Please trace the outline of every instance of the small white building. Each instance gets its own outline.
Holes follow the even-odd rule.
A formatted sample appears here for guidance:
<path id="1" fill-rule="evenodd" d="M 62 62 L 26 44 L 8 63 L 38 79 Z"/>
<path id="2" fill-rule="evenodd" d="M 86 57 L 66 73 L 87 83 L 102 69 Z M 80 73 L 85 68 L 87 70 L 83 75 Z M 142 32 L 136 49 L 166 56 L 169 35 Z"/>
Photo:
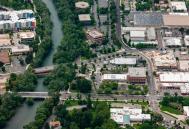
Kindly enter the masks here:
<path id="1" fill-rule="evenodd" d="M 177 46 L 181 47 L 182 46 L 181 37 L 164 37 L 163 40 L 164 38 L 164 42 L 166 46 L 170 47 L 174 47 L 175 46 L 176 47 Z"/>
<path id="2" fill-rule="evenodd" d="M 140 108 L 124 107 L 122 108 L 111 108 L 110 111 L 111 115 L 111 119 L 115 121 L 116 123 L 124 125 L 126 124 L 130 124 L 132 122 L 141 122 L 145 120 L 151 120 L 151 115 L 149 114 L 144 114 L 142 113 L 142 109 Z"/>
<path id="3" fill-rule="evenodd" d="M 188 48 L 189 44 L 189 35 L 185 35 L 184 40 L 185 46 L 187 46 Z"/>
<path id="4" fill-rule="evenodd" d="M 171 1 L 170 3 L 170 7 L 173 13 L 174 12 L 187 12 L 187 9 L 186 5 L 184 1 Z"/>
<path id="5" fill-rule="evenodd" d="M 75 7 L 79 9 L 84 9 L 89 8 L 89 4 L 88 3 L 83 1 L 80 1 L 75 3 Z"/>
<path id="6" fill-rule="evenodd" d="M 189 106 L 183 106 L 184 113 L 187 117 L 188 119 L 189 115 Z"/>
<path id="7" fill-rule="evenodd" d="M 132 57 L 134 58 L 129 57 L 131 58 L 126 58 L 120 57 L 122 58 L 115 58 L 111 60 L 110 61 L 111 64 L 121 65 L 125 65 L 123 64 L 128 65 L 135 65 L 136 63 L 136 58 Z"/>
<path id="8" fill-rule="evenodd" d="M 126 81 L 127 79 L 127 74 L 106 74 L 102 75 L 101 81 L 102 79 L 102 81 L 105 80 L 120 81 Z"/>
<path id="9" fill-rule="evenodd" d="M 145 41 L 145 31 L 130 31 L 130 37 L 131 41 Z"/>

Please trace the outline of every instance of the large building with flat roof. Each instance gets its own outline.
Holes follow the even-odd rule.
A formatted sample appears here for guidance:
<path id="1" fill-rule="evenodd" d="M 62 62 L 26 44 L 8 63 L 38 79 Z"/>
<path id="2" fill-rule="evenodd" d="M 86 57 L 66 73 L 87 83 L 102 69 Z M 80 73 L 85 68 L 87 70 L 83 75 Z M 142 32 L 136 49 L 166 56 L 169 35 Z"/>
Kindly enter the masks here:
<path id="1" fill-rule="evenodd" d="M 187 8 L 185 2 L 183 1 L 171 1 L 170 3 L 170 7 L 172 12 L 187 12 Z"/>
<path id="2" fill-rule="evenodd" d="M 128 68 L 128 72 L 127 81 L 130 83 L 145 83 L 147 78 L 146 73 L 146 68 L 144 67 L 130 67 Z"/>
<path id="3" fill-rule="evenodd" d="M 163 21 L 162 14 L 159 12 L 138 12 L 140 13 L 135 13 L 134 16 L 134 26 L 149 27 L 161 27 L 163 25 Z"/>
<path id="4" fill-rule="evenodd" d="M 150 114 L 146 114 L 142 113 L 142 109 L 140 108 L 126 107 L 122 107 L 124 108 L 110 108 L 110 110 L 111 116 L 110 114 L 111 119 L 115 121 L 117 123 L 123 125 L 130 124 L 132 122 L 141 122 L 147 120 L 151 120 L 151 116 Z"/>
<path id="5" fill-rule="evenodd" d="M 119 58 L 115 58 L 111 60 L 110 61 L 111 64 L 120 65 L 136 65 L 137 59 L 135 57 L 131 57 L 125 58 L 121 57 Z"/>
<path id="6" fill-rule="evenodd" d="M 36 20 L 34 16 L 34 12 L 31 10 L 21 10 L 17 11 L 1 11 L 0 14 L 0 29 L 1 31 L 6 30 L 11 30 L 28 29 L 35 29 L 36 27 Z"/>
<path id="7" fill-rule="evenodd" d="M 126 81 L 127 79 L 127 75 L 129 74 L 104 74 L 104 76 L 103 74 L 101 79 L 102 81 L 106 80 L 119 81 Z"/>
<path id="8" fill-rule="evenodd" d="M 26 31 L 28 32 L 20 32 L 19 31 L 18 36 L 20 39 L 21 43 L 25 43 L 32 42 L 35 38 L 35 32 L 31 31 Z"/>
<path id="9" fill-rule="evenodd" d="M 175 28 L 180 27 L 189 27 L 189 16 L 177 15 L 163 15 L 163 22 L 165 27 L 177 27 Z"/>

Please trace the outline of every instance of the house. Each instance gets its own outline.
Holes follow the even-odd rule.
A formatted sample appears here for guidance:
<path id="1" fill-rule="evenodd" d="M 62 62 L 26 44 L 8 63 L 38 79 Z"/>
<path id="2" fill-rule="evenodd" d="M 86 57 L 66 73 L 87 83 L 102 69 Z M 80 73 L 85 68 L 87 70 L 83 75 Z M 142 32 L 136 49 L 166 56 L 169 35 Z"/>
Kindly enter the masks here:
<path id="1" fill-rule="evenodd" d="M 50 123 L 49 121 L 49 125 L 50 129 L 61 129 L 62 128 L 61 125 L 60 121 L 51 121 Z"/>
<path id="2" fill-rule="evenodd" d="M 27 31 L 29 32 L 19 32 L 18 35 L 19 39 L 20 37 L 20 42 L 23 43 L 28 43 L 34 41 L 35 37 L 35 32 L 31 31 Z"/>
<path id="3" fill-rule="evenodd" d="M 10 62 L 9 53 L 7 50 L 2 50 L 4 51 L 0 51 L 0 62 L 1 62 L 6 65 L 8 65 L 12 62 Z"/>
<path id="4" fill-rule="evenodd" d="M 79 20 L 80 22 L 86 25 L 89 25 L 91 23 L 91 19 L 90 14 L 80 14 L 79 16 L 78 14 Z"/>
<path id="5" fill-rule="evenodd" d="M 102 43 L 104 39 L 104 34 L 99 31 L 95 29 L 91 29 L 93 30 L 87 30 L 86 35 L 87 33 L 87 39 L 93 42 L 94 43 Z"/>
<path id="6" fill-rule="evenodd" d="M 12 56 L 13 55 L 23 55 L 28 53 L 32 51 L 31 50 L 29 46 L 28 45 L 20 44 L 16 46 L 13 46 L 11 49 Z"/>

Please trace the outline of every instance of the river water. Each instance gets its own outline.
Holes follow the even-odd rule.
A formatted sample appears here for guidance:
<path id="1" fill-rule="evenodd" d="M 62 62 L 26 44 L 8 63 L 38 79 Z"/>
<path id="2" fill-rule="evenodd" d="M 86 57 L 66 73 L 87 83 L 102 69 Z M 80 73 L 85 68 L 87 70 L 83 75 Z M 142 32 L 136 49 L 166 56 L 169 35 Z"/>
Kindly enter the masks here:
<path id="1" fill-rule="evenodd" d="M 44 61 L 42 66 L 48 66 L 53 65 L 53 56 L 56 51 L 57 48 L 60 43 L 62 38 L 63 38 L 63 33 L 61 29 L 62 27 L 61 23 L 58 17 L 57 12 L 52 2 L 52 0 L 41 0 L 45 3 L 51 14 L 51 20 L 53 24 L 52 35 L 53 47 L 50 53 Z M 34 120 L 35 115 L 37 107 L 43 102 L 41 101 L 36 101 L 33 106 L 30 107 L 25 104 L 23 104 L 23 106 L 18 109 L 14 117 L 8 122 L 6 127 L 3 129 L 22 129 L 23 126 Z M 38 85 L 36 89 L 36 91 L 47 91 L 47 89 L 44 85 L 43 87 L 43 82 L 44 78 L 39 78 L 38 81 Z"/>

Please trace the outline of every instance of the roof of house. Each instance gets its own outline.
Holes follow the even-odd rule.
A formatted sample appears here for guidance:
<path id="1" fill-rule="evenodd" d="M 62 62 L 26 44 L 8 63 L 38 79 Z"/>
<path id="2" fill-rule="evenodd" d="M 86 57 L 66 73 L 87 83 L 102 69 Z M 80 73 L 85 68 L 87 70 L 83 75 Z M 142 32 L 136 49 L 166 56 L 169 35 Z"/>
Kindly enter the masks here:
<path id="1" fill-rule="evenodd" d="M 80 21 L 91 21 L 91 19 L 90 14 L 82 14 L 78 15 Z"/>
<path id="2" fill-rule="evenodd" d="M 80 2 L 76 2 L 75 5 L 76 8 L 84 9 L 89 7 L 89 4 L 88 3 L 83 1 L 78 1 Z"/>
<path id="3" fill-rule="evenodd" d="M 0 51 L 0 61 L 5 64 L 10 64 L 10 60 L 8 51 Z"/>

